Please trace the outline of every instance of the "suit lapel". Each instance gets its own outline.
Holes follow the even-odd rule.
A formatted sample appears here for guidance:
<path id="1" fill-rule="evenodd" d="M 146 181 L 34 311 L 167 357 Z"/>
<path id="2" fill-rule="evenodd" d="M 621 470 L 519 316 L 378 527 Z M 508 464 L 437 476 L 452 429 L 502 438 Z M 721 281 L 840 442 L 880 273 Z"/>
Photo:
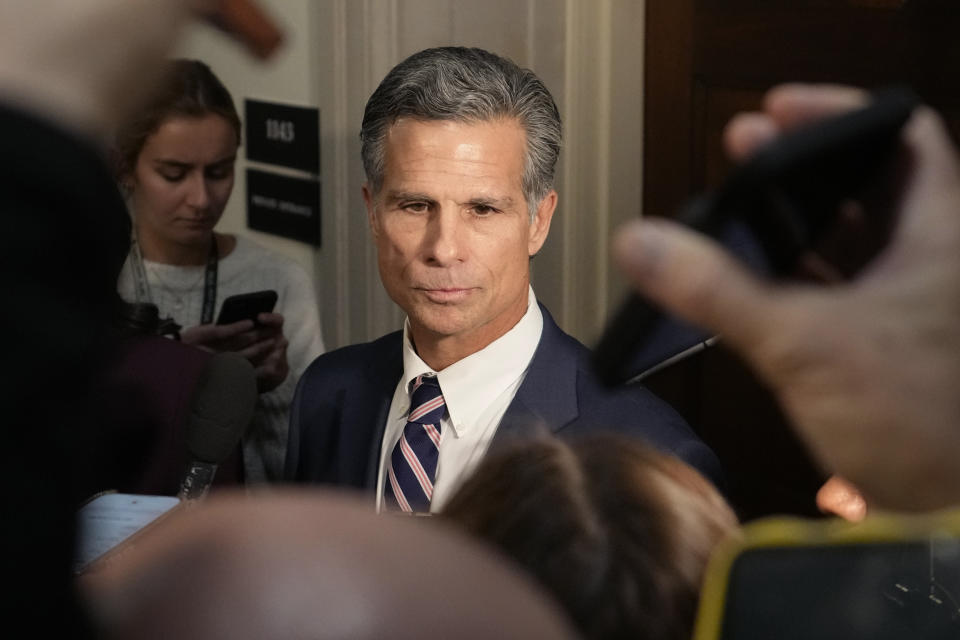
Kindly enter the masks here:
<path id="1" fill-rule="evenodd" d="M 496 445 L 516 437 L 524 437 L 558 431 L 578 417 L 577 380 L 579 354 L 572 339 L 561 331 L 545 308 L 540 304 L 543 320 L 543 329 L 540 340 L 523 382 L 520 386 L 514 399 L 503 416 L 492 444 Z"/>
<path id="2" fill-rule="evenodd" d="M 361 488 L 376 489 L 382 438 L 394 391 L 402 373 L 402 359 L 400 355 L 400 332 L 397 339 L 384 340 L 383 346 L 372 351 L 364 370 L 365 386 L 347 389 L 343 404 L 341 431 L 340 473 L 342 477 L 352 477 Z"/>

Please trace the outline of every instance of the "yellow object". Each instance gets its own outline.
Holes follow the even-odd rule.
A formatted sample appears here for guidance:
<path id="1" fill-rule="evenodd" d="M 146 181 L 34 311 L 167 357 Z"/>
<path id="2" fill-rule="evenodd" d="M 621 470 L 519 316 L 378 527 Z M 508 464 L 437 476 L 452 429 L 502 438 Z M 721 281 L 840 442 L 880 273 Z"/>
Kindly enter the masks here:
<path id="1" fill-rule="evenodd" d="M 723 542 L 712 557 L 706 573 L 693 640 L 736 640 L 759 637 L 758 630 L 777 631 L 777 637 L 831 637 L 858 638 L 854 630 L 876 626 L 893 635 L 888 617 L 898 624 L 919 626 L 938 635 L 919 635 L 914 637 L 960 637 L 960 596 L 954 585 L 960 584 L 960 508 L 920 515 L 878 513 L 855 525 L 838 519 L 816 520 L 782 517 L 758 520 L 743 527 L 743 537 Z M 818 618 L 829 622 L 827 630 L 803 630 Z M 911 574 L 912 581 L 895 579 L 901 574 Z M 746 592 L 749 602 L 734 602 L 730 598 L 742 598 Z M 783 608 L 769 607 L 782 597 Z"/>

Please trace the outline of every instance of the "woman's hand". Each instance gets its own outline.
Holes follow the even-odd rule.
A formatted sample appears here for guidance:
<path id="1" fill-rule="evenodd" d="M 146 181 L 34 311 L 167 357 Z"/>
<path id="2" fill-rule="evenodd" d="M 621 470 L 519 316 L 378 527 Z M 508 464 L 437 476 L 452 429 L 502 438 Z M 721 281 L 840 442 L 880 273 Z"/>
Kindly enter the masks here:
<path id="1" fill-rule="evenodd" d="M 258 387 L 261 393 L 273 390 L 283 382 L 289 373 L 289 367 L 286 354 L 288 342 L 283 333 L 282 329 L 284 320 L 282 315 L 277 313 L 260 313 L 258 317 L 258 341 L 239 353 L 249 359 L 254 366 L 257 376 Z"/>
<path id="2" fill-rule="evenodd" d="M 260 313 L 255 323 L 249 319 L 226 325 L 208 324 L 191 327 L 181 332 L 181 341 L 212 352 L 233 351 L 246 358 L 254 365 L 257 375 L 258 389 L 261 393 L 273 390 L 285 380 L 289 372 L 286 353 L 288 342 L 283 333 L 283 315 L 276 313 Z"/>

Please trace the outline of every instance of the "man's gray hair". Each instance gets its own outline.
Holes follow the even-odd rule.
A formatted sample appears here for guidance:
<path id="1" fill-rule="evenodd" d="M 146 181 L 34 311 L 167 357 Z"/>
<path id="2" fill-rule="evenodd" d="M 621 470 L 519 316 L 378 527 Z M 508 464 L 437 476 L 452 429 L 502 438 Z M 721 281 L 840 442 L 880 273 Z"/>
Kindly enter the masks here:
<path id="1" fill-rule="evenodd" d="M 521 68 L 509 60 L 478 48 L 442 47 L 423 50 L 407 58 L 390 71 L 367 102 L 361 130 L 362 156 L 368 184 L 373 194 L 377 194 L 382 186 L 385 160 L 385 140 L 388 129 L 401 117 L 425 120 L 451 120 L 465 122 L 481 122 L 504 118 L 515 118 L 526 132 L 526 150 L 522 180 L 522 189 L 532 218 L 539 204 L 553 187 L 555 168 L 562 142 L 562 128 L 558 109 L 550 93 L 540 79 L 530 70 Z"/>

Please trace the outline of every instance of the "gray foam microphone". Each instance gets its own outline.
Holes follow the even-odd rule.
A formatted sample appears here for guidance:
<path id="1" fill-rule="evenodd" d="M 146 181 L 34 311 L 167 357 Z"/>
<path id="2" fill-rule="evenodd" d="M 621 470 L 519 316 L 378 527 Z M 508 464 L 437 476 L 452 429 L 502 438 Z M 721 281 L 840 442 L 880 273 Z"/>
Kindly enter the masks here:
<path id="1" fill-rule="evenodd" d="M 218 466 L 232 451 L 250 423 L 258 395 L 255 372 L 251 363 L 235 353 L 225 352 L 214 354 L 201 374 L 188 411 L 186 430 L 186 444 L 190 461 L 178 495 L 182 500 L 192 500 L 204 496 L 212 482 Z"/>

